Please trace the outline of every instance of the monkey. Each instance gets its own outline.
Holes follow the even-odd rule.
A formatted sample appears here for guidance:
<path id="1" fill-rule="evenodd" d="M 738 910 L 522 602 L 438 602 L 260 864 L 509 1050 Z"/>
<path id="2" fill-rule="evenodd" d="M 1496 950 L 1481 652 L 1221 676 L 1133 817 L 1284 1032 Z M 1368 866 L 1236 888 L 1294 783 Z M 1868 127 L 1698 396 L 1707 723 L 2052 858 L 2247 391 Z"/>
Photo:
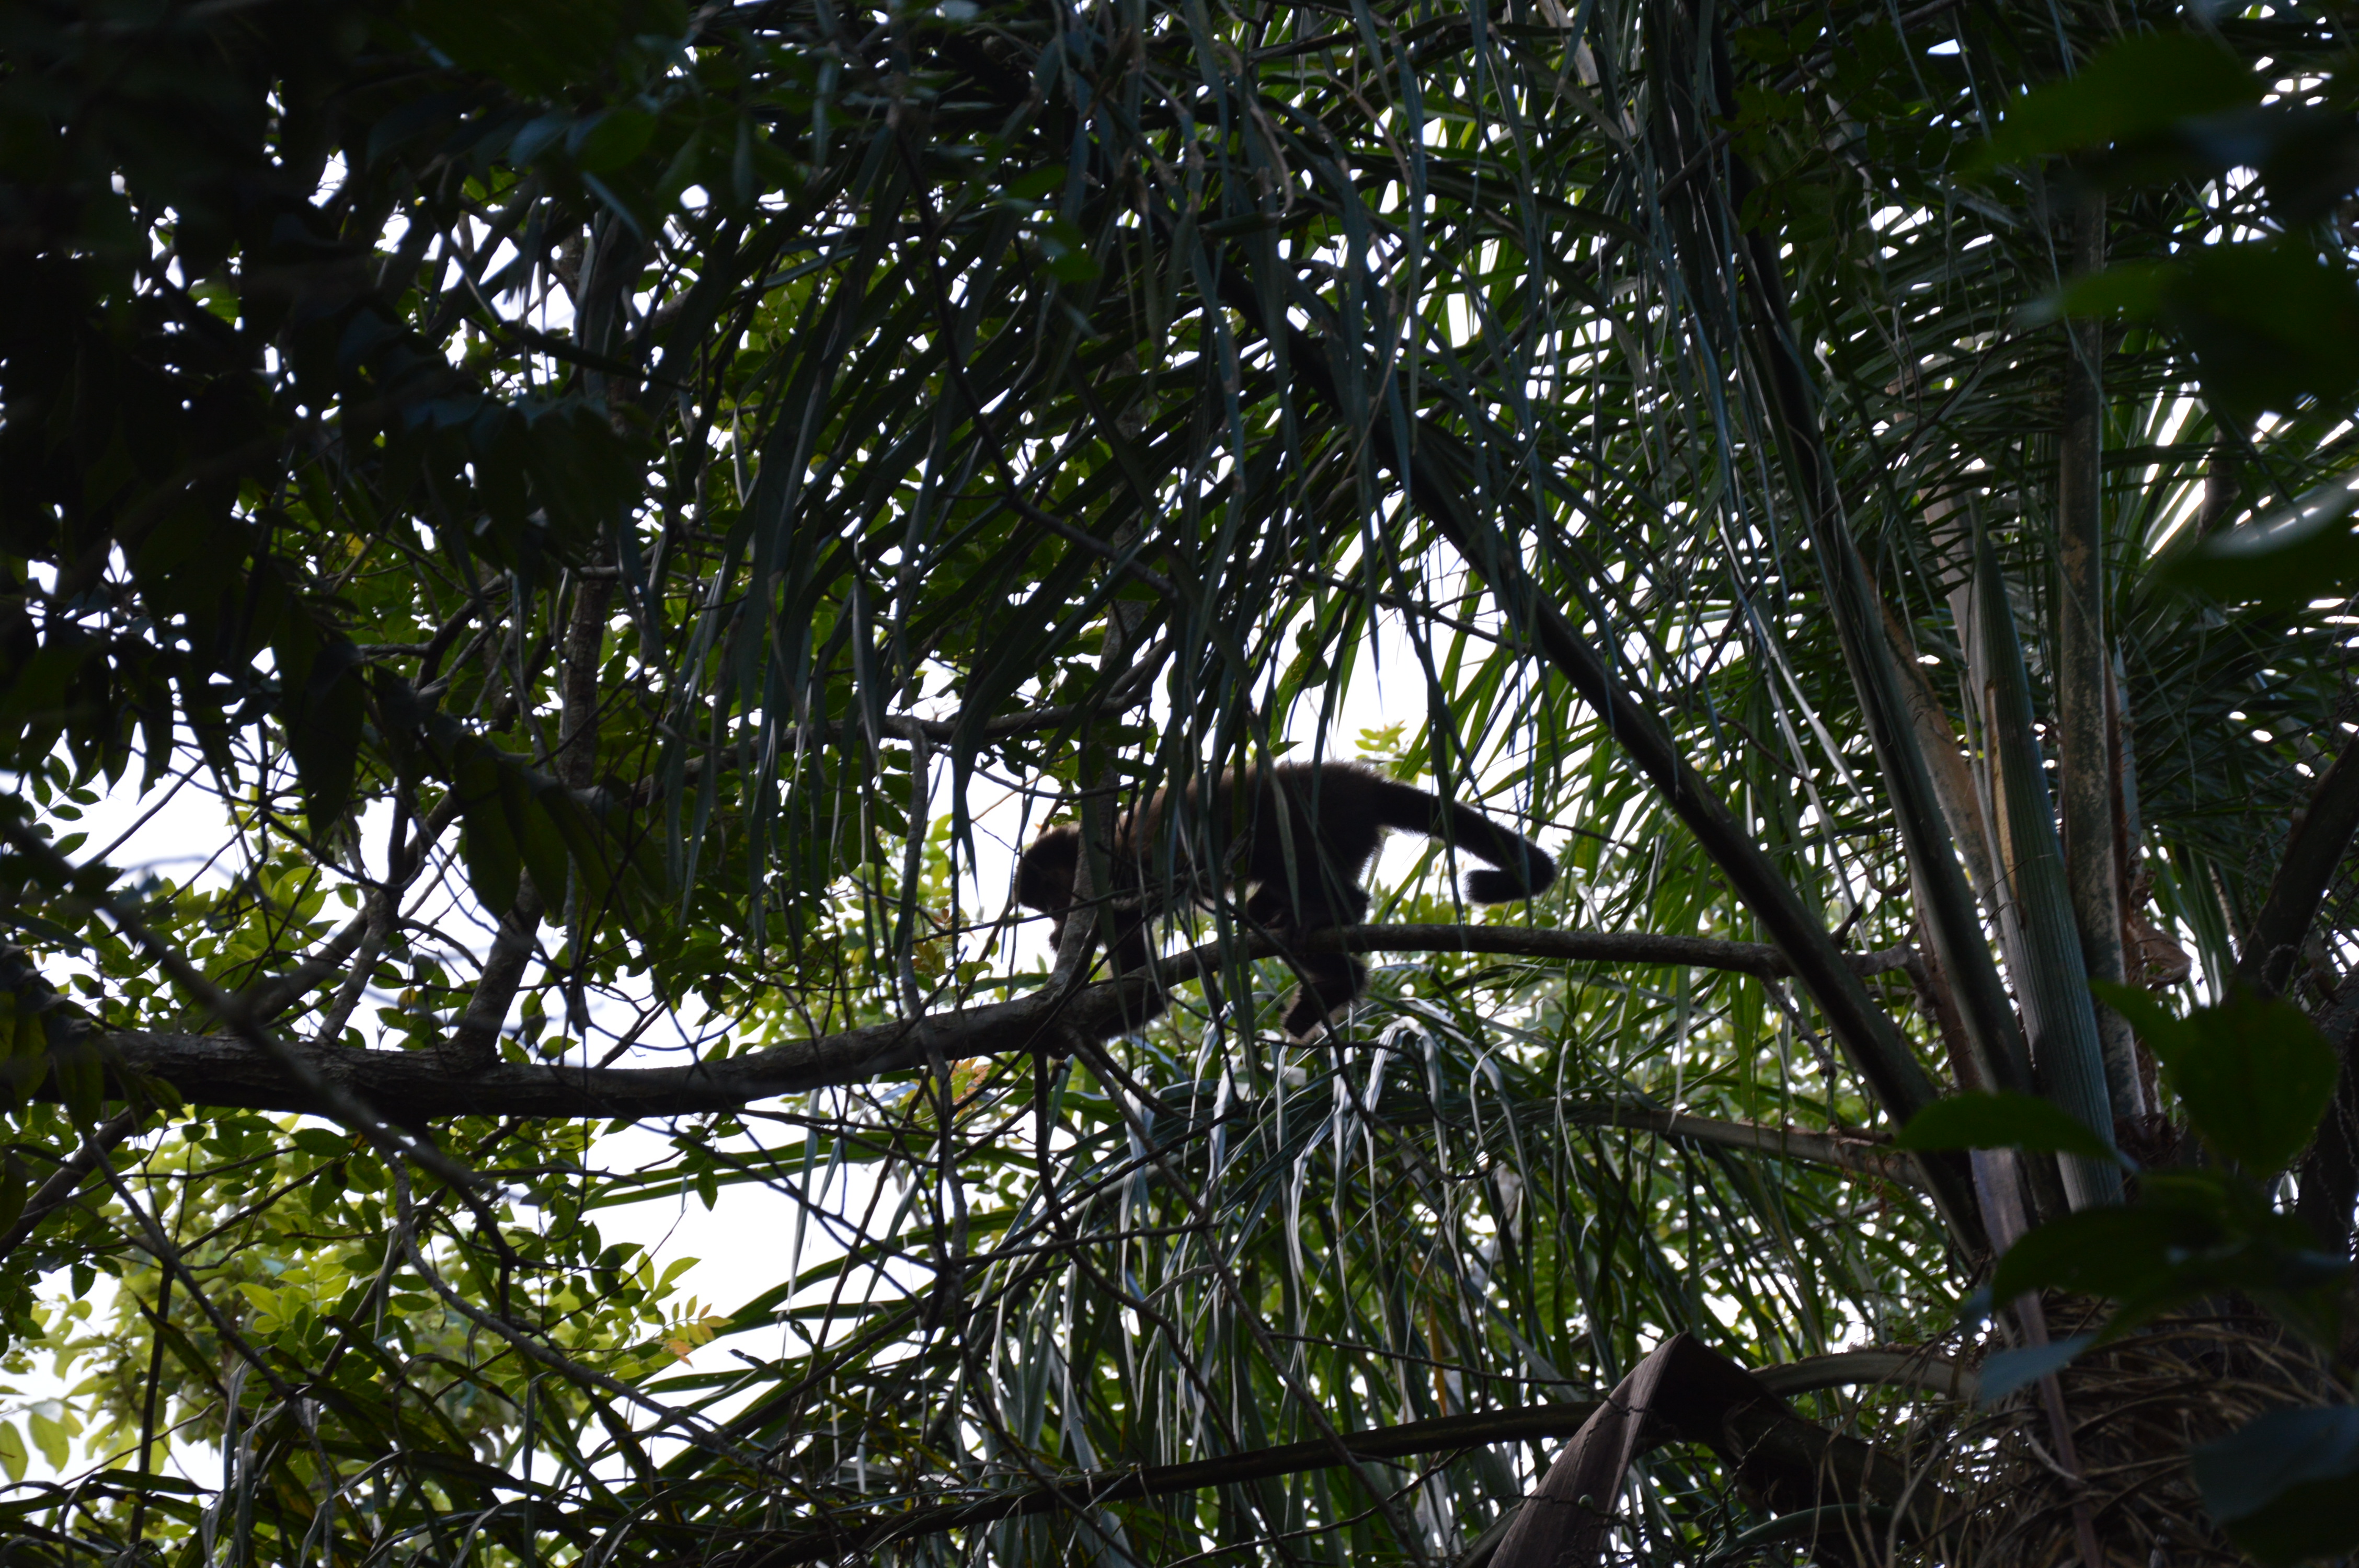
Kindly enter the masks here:
<path id="1" fill-rule="evenodd" d="M 1171 847 L 1173 879 L 1160 884 L 1147 879 L 1162 855 L 1174 807 L 1173 791 L 1158 791 L 1115 820 L 1110 847 L 1114 886 L 1107 896 L 1114 972 L 1120 976 L 1146 967 L 1150 957 L 1146 925 L 1158 914 L 1190 902 L 1211 909 L 1225 878 L 1201 873 L 1196 852 L 1208 831 L 1221 846 L 1220 861 L 1245 889 L 1245 919 L 1281 937 L 1358 924 L 1369 910 L 1370 897 L 1361 885 L 1388 828 L 1444 839 L 1488 864 L 1466 874 L 1464 894 L 1474 903 L 1496 903 L 1538 896 L 1554 882 L 1557 863 L 1539 845 L 1468 806 L 1391 780 L 1365 765 L 1340 762 L 1250 766 L 1223 773 L 1200 810 L 1201 783 L 1191 780 L 1180 794 L 1180 836 Z M 1073 903 L 1082 838 L 1077 825 L 1048 827 L 1019 857 L 1015 885 L 1017 903 L 1051 916 L 1051 946 L 1060 948 Z M 1366 966 L 1350 954 L 1296 955 L 1303 980 L 1291 996 L 1283 1020 L 1289 1037 L 1299 1042 L 1336 1017 L 1365 989 Z M 1161 1013 L 1160 997 L 1150 1000 L 1142 1022 Z"/>

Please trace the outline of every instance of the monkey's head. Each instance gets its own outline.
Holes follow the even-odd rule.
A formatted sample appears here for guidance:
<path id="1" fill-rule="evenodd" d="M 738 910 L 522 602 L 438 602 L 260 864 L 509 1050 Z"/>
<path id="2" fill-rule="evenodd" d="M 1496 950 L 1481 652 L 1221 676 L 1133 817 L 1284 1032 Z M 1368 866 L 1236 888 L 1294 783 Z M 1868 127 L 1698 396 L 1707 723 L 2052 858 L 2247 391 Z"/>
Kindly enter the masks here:
<path id="1" fill-rule="evenodd" d="M 1048 828 L 1018 857 L 1015 893 L 1019 904 L 1051 915 L 1050 944 L 1052 950 L 1061 948 L 1067 915 L 1072 906 L 1081 841 L 1078 827 L 1069 824 Z"/>

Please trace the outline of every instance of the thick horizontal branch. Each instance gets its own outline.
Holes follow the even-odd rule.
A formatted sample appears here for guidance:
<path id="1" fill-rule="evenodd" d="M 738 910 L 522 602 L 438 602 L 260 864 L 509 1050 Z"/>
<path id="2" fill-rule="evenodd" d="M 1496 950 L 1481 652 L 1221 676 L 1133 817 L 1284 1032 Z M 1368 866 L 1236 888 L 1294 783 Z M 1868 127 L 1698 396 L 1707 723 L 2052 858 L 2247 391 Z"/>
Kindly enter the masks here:
<path id="1" fill-rule="evenodd" d="M 1304 950 L 1389 951 L 1457 951 L 1585 962 L 1694 968 L 1742 973 L 1763 979 L 1789 978 L 1794 968 L 1780 949 L 1769 944 L 1646 933 L 1615 933 L 1485 925 L 1419 925 L 1355 926 L 1304 939 Z M 1915 948 L 1901 946 L 1847 955 L 1852 970 L 1863 977 L 1906 969 L 1916 960 Z"/>
<path id="2" fill-rule="evenodd" d="M 473 1072 L 454 1071 L 435 1050 L 368 1050 L 288 1042 L 287 1048 L 326 1082 L 341 1086 L 386 1119 L 408 1126 L 455 1116 L 643 1119 L 734 1110 L 763 1099 L 867 1079 L 915 1066 L 938 1053 L 948 1058 L 1068 1047 L 1066 1031 L 1045 994 L 914 1021 L 895 1021 L 739 1055 L 669 1067 L 592 1067 L 503 1063 Z M 116 1069 L 163 1082 L 194 1105 L 311 1113 L 326 1110 L 320 1098 L 294 1083 L 277 1057 L 234 1035 L 119 1033 L 101 1036 L 103 1051 Z"/>
<path id="3" fill-rule="evenodd" d="M 1714 1119 L 1634 1103 L 1560 1102 L 1565 1119 L 1571 1123 L 1646 1130 L 1671 1138 L 1764 1153 L 1886 1179 L 1904 1185 L 1923 1187 L 1921 1173 L 1914 1160 L 1882 1139 L 1866 1134 L 1822 1133 L 1755 1123 Z"/>
<path id="4" fill-rule="evenodd" d="M 1353 925 L 1310 933 L 1283 944 L 1261 935 L 1238 937 L 1234 949 L 1213 941 L 1158 960 L 1155 970 L 1164 985 L 1179 984 L 1215 972 L 1237 950 L 1249 959 L 1273 957 L 1288 950 L 1299 953 L 1452 952 L 1605 965 L 1690 968 L 1744 974 L 1764 979 L 1791 977 L 1793 968 L 1780 949 L 1767 944 L 1671 935 L 1602 932 L 1483 925 Z M 1863 977 L 1912 969 L 1919 961 L 1916 949 L 1906 946 L 1847 955 L 1854 972 Z"/>
<path id="5" fill-rule="evenodd" d="M 763 1099 L 878 1077 L 927 1061 L 1070 1048 L 1072 1036 L 1113 1034 L 1126 1011 L 1136 1014 L 1151 980 L 1136 978 L 1091 986 L 1061 1000 L 1042 990 L 1009 1001 L 864 1027 L 739 1055 L 669 1067 L 588 1067 L 502 1063 L 473 1072 L 454 1071 L 440 1053 L 289 1044 L 320 1079 L 358 1097 L 386 1118 L 411 1125 L 458 1115 L 637 1119 L 732 1111 Z M 1766 945 L 1674 936 L 1463 925 L 1354 926 L 1306 938 L 1305 949 L 1477 952 L 1558 960 L 1695 967 L 1770 977 L 1786 973 L 1783 957 Z M 279 1057 L 235 1035 L 122 1033 L 103 1036 L 104 1052 L 117 1069 L 162 1082 L 193 1105 L 315 1113 L 328 1109 L 318 1093 L 295 1082 Z M 1895 1173 L 1881 1152 L 1825 1137 L 1634 1109 L 1625 1124 L 1889 1176 Z M 1219 968 L 1224 950 L 1209 943 L 1159 963 L 1160 983 L 1170 985 Z M 1906 967 L 1908 948 L 1856 956 L 1863 974 Z M 1248 957 L 1268 957 L 1277 949 L 1266 937 L 1243 941 Z"/>

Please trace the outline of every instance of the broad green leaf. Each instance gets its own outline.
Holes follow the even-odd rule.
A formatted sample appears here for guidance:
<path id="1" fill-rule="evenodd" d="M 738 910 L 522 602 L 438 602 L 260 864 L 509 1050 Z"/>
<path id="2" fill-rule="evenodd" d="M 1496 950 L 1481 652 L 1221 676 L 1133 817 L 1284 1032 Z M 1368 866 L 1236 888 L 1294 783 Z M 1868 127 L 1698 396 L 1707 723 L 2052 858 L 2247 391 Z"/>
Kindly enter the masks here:
<path id="1" fill-rule="evenodd" d="M 2359 583 L 2359 535 L 2350 520 L 2359 498 L 2346 475 L 2337 477 L 2277 514 L 2214 535 L 2168 558 L 2164 568 L 2166 580 L 2226 603 L 2252 601 L 2273 607 L 2297 607 Z"/>
<path id="2" fill-rule="evenodd" d="M 2121 265 L 2081 276 L 2026 309 L 2023 317 L 2027 325 L 2043 325 L 2064 317 L 2144 319 L 2158 315 L 2171 287 L 2182 276 L 2181 268 L 2169 262 L 2137 262 Z"/>
<path id="3" fill-rule="evenodd" d="M 292 1135 L 292 1142 L 306 1153 L 323 1159 L 338 1158 L 353 1152 L 353 1141 L 350 1135 L 322 1128 L 299 1128 Z"/>
<path id="4" fill-rule="evenodd" d="M 2299 1010 L 2281 1000 L 2260 1001 L 2241 989 L 2222 1005 L 2200 1010 L 2190 1018 L 2197 1038 L 2166 1065 L 2166 1079 L 2181 1099 L 2197 1127 L 2216 1148 L 2255 1173 L 2273 1173 L 2287 1166 L 2309 1143 L 2332 1097 L 2338 1067 L 2335 1053 Z"/>
<path id="5" fill-rule="evenodd" d="M 2277 1172 L 2307 1145 L 2332 1099 L 2339 1065 L 2335 1054 L 2300 1011 L 2280 1000 L 2263 1000 L 2239 987 L 2225 1002 L 2197 1009 L 2184 1019 L 2175 1018 L 2159 1000 L 2140 989 L 2094 981 L 2092 989 L 2109 1005 L 2127 1017 L 2163 1065 L 2166 1083 L 2178 1094 L 2198 1129 L 2222 1152 L 2256 1174 Z"/>
<path id="6" fill-rule="evenodd" d="M 682 18 L 674 5 L 640 0 L 513 0 L 498 5 L 470 4 L 470 0 L 414 0 L 409 11 L 420 33 L 460 65 L 499 77 L 525 92 L 553 96 L 567 87 L 594 79 L 627 34 L 639 31 L 678 33 Z"/>
<path id="7" fill-rule="evenodd" d="M 2095 1342 L 2096 1336 L 2093 1333 L 2071 1336 L 2039 1346 L 2029 1346 L 1996 1351 L 1985 1357 L 1978 1371 L 1977 1400 L 1985 1405 L 1996 1403 L 2020 1389 L 2070 1364 L 2078 1355 Z"/>
<path id="8" fill-rule="evenodd" d="M 71 1454 L 71 1433 L 60 1419 L 49 1413 L 51 1409 L 61 1412 L 63 1407 L 56 1400 L 43 1400 L 26 1410 L 26 1422 L 33 1443 L 48 1464 L 55 1470 L 64 1470 Z"/>
<path id="9" fill-rule="evenodd" d="M 2210 38 L 2189 32 L 2152 32 L 2122 38 L 2082 66 L 2074 76 L 2037 89 L 2006 109 L 1988 152 L 1992 162 L 2016 162 L 2040 156 L 2082 151 L 2158 133 L 2183 118 L 2206 114 L 2259 102 L 2262 85 L 2250 68 L 2233 52 Z"/>
<path id="10" fill-rule="evenodd" d="M 2182 275 L 2165 292 L 2162 317 L 2196 352 L 2207 388 L 2232 409 L 2249 416 L 2266 410 L 2288 411 L 2309 397 L 2339 403 L 2359 384 L 2359 283 L 2343 259 L 2325 260 L 2296 236 L 2278 241 L 2201 246 Z"/>
<path id="11" fill-rule="evenodd" d="M 552 816 L 549 799 L 559 790 L 533 791 L 517 770 L 509 770 L 514 787 L 510 793 L 511 820 L 517 825 L 522 857 L 544 901 L 553 907 L 563 903 L 568 879 L 568 855 L 566 842 Z"/>
<path id="12" fill-rule="evenodd" d="M 2281 1410 L 2257 1417 L 2232 1435 L 2192 1450 L 2189 1464 L 2209 1510 L 2240 1545 L 2267 1564 L 2288 1563 L 2348 1552 L 2359 1544 L 2359 1407 L 2338 1405 L 2321 1408 Z"/>
<path id="13" fill-rule="evenodd" d="M 5 1000 L 15 1023 L 7 1037 L 8 1054 L 5 1064 L 7 1085 L 14 1097 L 27 1098 L 37 1092 L 50 1069 L 47 1022 L 40 1012 L 26 1010 L 22 1000 L 12 996 Z"/>
<path id="14" fill-rule="evenodd" d="M 625 166 L 644 151 L 658 125 L 656 116 L 636 108 L 616 108 L 577 125 L 569 137 L 569 146 L 580 168 L 597 174 Z"/>
<path id="15" fill-rule="evenodd" d="M 2128 1205 L 2085 1209 L 2034 1228 L 2001 1259 L 1991 1283 L 1995 1300 L 2006 1300 L 2029 1290 L 2052 1288 L 2098 1295 L 2121 1303 L 2099 1338 L 2116 1339 L 2170 1306 L 2232 1290 L 2265 1303 L 2316 1344 L 2333 1342 L 2341 1292 L 2350 1275 L 2349 1260 L 2321 1254 L 2305 1223 L 2275 1210 L 2249 1180 L 2225 1170 L 2147 1172 Z"/>
<path id="16" fill-rule="evenodd" d="M 507 808 L 503 768 L 488 747 L 473 744 L 462 751 L 451 786 L 460 793 L 463 823 L 462 855 L 473 889 L 487 911 L 504 912 L 514 907 L 523 871 L 523 858 Z"/>
<path id="17" fill-rule="evenodd" d="M 1087 238 L 1079 227 L 1070 221 L 1060 217 L 1044 225 L 1038 239 L 1048 272 L 1060 282 L 1070 284 L 1084 283 L 1099 276 L 1100 265 L 1089 254 Z"/>
<path id="18" fill-rule="evenodd" d="M 2144 988 L 2093 979 L 2090 989 L 2099 999 L 2131 1022 L 2139 1038 L 2162 1064 L 2171 1063 L 2199 1037 L 2194 1024 L 2175 1015 L 2163 1001 Z"/>
<path id="19" fill-rule="evenodd" d="M 95 1123 L 103 1114 L 105 1075 L 95 1041 L 87 1034 L 49 1054 L 49 1062 L 67 1108 L 78 1124 L 86 1126 Z"/>
<path id="20" fill-rule="evenodd" d="M 2272 208 L 2289 228 L 2315 222 L 2359 184 L 2359 121 L 2349 113 L 2280 104 L 2267 112 L 2266 148 L 2258 163 Z M 2220 156 L 2248 159 L 2247 146 L 2220 148 Z"/>
<path id="21" fill-rule="evenodd" d="M 0 1234 L 13 1229 L 23 1214 L 33 1187 L 30 1171 L 12 1150 L 0 1162 Z"/>
<path id="22" fill-rule="evenodd" d="M 2095 1161 L 2116 1162 L 2121 1157 L 2101 1138 L 2054 1104 L 2032 1096 L 2002 1092 L 1957 1095 L 1940 1099 L 1917 1114 L 1894 1141 L 1898 1147 L 1922 1150 L 2018 1148 L 2037 1152 L 2073 1153 Z"/>
<path id="23" fill-rule="evenodd" d="M 2336 403 L 2359 387 L 2359 284 L 2342 257 L 2323 258 L 2296 235 L 2269 240 L 2191 246 L 2174 261 L 2131 263 L 2076 280 L 2026 313 L 2032 324 L 2061 316 L 2161 319 L 2194 351 L 2211 394 L 2242 416 L 2291 409 L 2310 397 Z M 2332 557 L 2337 571 L 2349 569 L 2342 556 Z"/>
<path id="24" fill-rule="evenodd" d="M 346 637 L 332 637 L 299 640 L 310 643 L 299 679 L 291 674 L 281 704 L 288 752 L 295 762 L 312 832 L 324 836 L 340 821 L 349 805 L 358 767 L 366 708 L 358 653 Z M 302 618 L 289 614 L 286 623 L 293 624 Z M 282 638 L 282 649 L 294 639 Z"/>
<path id="25" fill-rule="evenodd" d="M 2184 1217 L 2144 1204 L 2088 1208 L 2040 1225 L 2019 1239 L 2000 1258 L 1991 1282 L 1995 1301 L 2006 1302 L 2031 1291 L 2056 1289 L 2099 1295 L 2118 1301 L 2142 1296 L 2162 1285 L 2171 1271 L 2173 1253 L 2190 1238 L 2190 1227 Z"/>

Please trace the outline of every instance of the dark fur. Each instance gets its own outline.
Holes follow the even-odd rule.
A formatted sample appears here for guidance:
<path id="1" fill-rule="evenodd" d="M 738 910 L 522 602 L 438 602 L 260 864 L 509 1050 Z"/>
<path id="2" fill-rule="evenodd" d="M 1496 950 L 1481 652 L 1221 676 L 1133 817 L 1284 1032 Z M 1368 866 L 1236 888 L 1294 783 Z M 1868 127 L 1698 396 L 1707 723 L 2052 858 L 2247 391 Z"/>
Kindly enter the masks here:
<path id="1" fill-rule="evenodd" d="M 1171 836 L 1172 793 L 1164 790 L 1115 820 L 1111 845 L 1114 886 L 1107 900 L 1114 971 L 1126 974 L 1149 961 L 1147 925 L 1158 913 L 1191 901 L 1210 908 L 1226 883 L 1244 885 L 1244 917 L 1279 936 L 1353 925 L 1364 918 L 1370 901 L 1361 883 L 1388 828 L 1444 839 L 1495 868 L 1469 871 L 1463 890 L 1473 903 L 1494 903 L 1535 896 L 1553 883 L 1556 863 L 1539 846 L 1472 808 L 1393 781 L 1363 765 L 1287 763 L 1223 773 L 1204 809 L 1194 808 L 1201 786 L 1190 784 L 1176 840 Z M 1082 839 L 1071 824 L 1048 828 L 1018 860 L 1016 892 L 1018 903 L 1051 915 L 1051 944 L 1060 947 L 1071 910 Z M 1349 954 L 1297 955 L 1306 982 L 1294 993 L 1284 1021 L 1291 1037 L 1305 1039 L 1364 989 L 1365 967 Z M 1160 998 L 1149 1001 L 1147 1019 L 1161 1011 Z"/>

